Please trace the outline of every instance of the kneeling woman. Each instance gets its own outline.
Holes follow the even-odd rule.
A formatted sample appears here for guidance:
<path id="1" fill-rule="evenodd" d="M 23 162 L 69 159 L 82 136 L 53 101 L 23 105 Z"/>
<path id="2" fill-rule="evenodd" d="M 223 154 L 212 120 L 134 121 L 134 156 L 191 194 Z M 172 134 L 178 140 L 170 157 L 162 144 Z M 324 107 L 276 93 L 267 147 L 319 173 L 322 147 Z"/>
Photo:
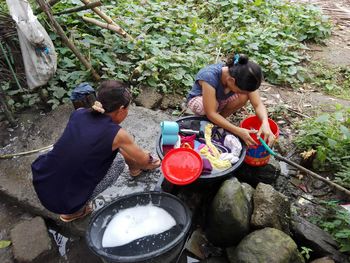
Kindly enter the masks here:
<path id="1" fill-rule="evenodd" d="M 225 65 L 221 63 L 210 65 L 200 70 L 196 77 L 195 82 L 187 98 L 187 106 L 197 115 L 206 115 L 208 119 L 215 124 L 240 137 L 248 146 L 257 144 L 250 135 L 252 133 L 257 133 L 257 136 L 263 135 L 268 144 L 271 146 L 275 139 L 268 122 L 268 117 L 266 109 L 261 100 L 258 90 L 262 81 L 262 72 L 259 65 L 249 60 L 247 56 L 237 54 Z M 246 104 L 249 99 L 255 110 L 256 114 L 260 118 L 262 124 L 258 131 L 250 130 L 238 127 L 232 124 L 226 118 L 238 110 Z"/>
<path id="2" fill-rule="evenodd" d="M 126 161 L 131 176 L 138 176 L 142 170 L 151 170 L 160 166 L 160 161 L 152 158 L 150 154 L 136 145 L 132 137 L 119 124 L 128 116 L 128 109 L 131 99 L 131 95 L 126 85 L 118 81 L 110 80 L 102 82 L 93 109 L 78 109 L 71 114 L 69 121 L 61 137 L 55 144 L 52 151 L 38 157 L 32 164 L 33 182 L 35 190 L 43 206 L 52 212 L 59 214 L 62 221 L 68 222 L 84 216 L 92 211 L 90 201 L 109 186 L 114 183 L 124 168 Z M 119 151 L 123 158 L 118 154 Z"/>

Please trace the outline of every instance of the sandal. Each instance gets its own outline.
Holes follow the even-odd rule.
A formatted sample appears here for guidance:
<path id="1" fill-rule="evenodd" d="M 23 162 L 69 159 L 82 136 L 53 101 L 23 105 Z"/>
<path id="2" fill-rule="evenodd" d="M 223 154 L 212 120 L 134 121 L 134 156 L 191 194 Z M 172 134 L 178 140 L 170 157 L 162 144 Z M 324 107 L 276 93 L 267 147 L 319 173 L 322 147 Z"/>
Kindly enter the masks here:
<path id="1" fill-rule="evenodd" d="M 81 211 L 81 212 L 76 214 L 72 216 L 73 215 L 60 215 L 60 220 L 64 222 L 71 222 L 73 221 L 84 217 L 91 213 L 94 210 L 89 202 Z"/>

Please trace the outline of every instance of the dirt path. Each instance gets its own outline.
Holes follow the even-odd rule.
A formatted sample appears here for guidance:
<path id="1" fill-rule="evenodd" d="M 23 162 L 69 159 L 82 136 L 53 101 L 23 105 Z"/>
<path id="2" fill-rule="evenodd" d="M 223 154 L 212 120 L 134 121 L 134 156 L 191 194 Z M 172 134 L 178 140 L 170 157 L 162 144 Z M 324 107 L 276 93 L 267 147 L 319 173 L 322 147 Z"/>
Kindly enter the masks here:
<path id="1" fill-rule="evenodd" d="M 329 16 L 334 25 L 331 36 L 326 42 L 325 46 L 313 44 L 308 44 L 310 51 L 311 61 L 320 61 L 331 66 L 350 66 L 350 0 L 331 1 L 329 0 L 293 0 L 290 2 L 300 2 L 317 5 L 322 9 L 324 14 Z M 267 107 L 278 107 L 285 106 L 289 112 L 296 114 L 300 117 L 304 117 L 318 113 L 331 110 L 329 105 L 340 104 L 350 108 L 350 101 L 325 95 L 319 90 L 289 89 L 264 83 L 260 90 L 263 100 Z"/>

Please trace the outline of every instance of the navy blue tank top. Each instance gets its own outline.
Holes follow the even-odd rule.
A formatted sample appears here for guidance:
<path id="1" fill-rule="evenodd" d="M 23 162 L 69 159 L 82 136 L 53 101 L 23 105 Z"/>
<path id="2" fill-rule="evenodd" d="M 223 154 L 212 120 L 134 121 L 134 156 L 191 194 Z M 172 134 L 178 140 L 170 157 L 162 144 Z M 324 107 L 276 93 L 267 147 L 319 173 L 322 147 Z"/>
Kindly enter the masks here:
<path id="1" fill-rule="evenodd" d="M 61 137 L 55 144 L 52 151 L 38 157 L 32 164 L 33 184 L 39 198 L 44 207 L 55 213 L 62 214 L 70 214 L 75 212 L 84 206 L 92 194 L 97 184 L 103 179 L 117 154 L 118 150 L 112 151 L 113 140 L 121 127 L 113 122 L 109 116 L 93 112 L 87 109 L 80 109 L 73 112 L 70 117 L 69 121 Z"/>

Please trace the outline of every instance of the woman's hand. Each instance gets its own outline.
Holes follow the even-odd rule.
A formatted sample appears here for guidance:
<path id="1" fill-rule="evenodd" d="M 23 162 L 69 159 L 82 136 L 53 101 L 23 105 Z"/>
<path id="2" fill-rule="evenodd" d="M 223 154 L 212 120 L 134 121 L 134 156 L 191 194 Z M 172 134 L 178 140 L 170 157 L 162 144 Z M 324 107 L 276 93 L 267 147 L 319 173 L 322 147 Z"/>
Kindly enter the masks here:
<path id="1" fill-rule="evenodd" d="M 237 135 L 244 141 L 247 146 L 257 145 L 255 144 L 257 144 L 253 138 L 249 135 L 253 133 L 254 134 L 258 132 L 255 130 L 250 130 L 243 128 L 239 128 L 239 131 L 235 134 Z"/>
<path id="2" fill-rule="evenodd" d="M 264 137 L 264 139 L 270 147 L 272 146 L 276 138 L 272 132 L 271 130 L 268 122 L 263 122 L 263 123 L 260 128 L 257 134 L 258 139 L 261 135 L 261 133 Z"/>

